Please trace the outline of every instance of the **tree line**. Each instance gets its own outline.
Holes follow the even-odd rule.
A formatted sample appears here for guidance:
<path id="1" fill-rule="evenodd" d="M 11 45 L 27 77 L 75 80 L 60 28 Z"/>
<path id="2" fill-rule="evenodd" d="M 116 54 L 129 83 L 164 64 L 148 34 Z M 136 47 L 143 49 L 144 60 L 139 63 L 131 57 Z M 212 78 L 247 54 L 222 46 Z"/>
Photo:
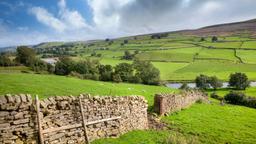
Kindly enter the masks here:
<path id="1" fill-rule="evenodd" d="M 215 90 L 222 87 L 224 83 L 215 76 L 210 77 L 206 75 L 200 75 L 195 78 L 196 87 L 198 88 L 206 90 L 206 89 L 213 88 Z M 250 83 L 246 74 L 242 73 L 233 73 L 235 74 L 230 74 L 229 79 L 229 87 L 230 87 L 237 90 L 245 90 L 248 86 L 249 88 L 249 83 Z"/>
<path id="2" fill-rule="evenodd" d="M 75 61 L 67 57 L 61 57 L 55 66 L 55 74 L 60 75 L 70 75 L 81 78 L 82 79 L 88 79 L 104 81 L 122 82 L 135 83 L 139 83 L 151 85 L 158 85 L 160 81 L 160 71 L 156 68 L 155 68 L 151 62 L 147 61 L 134 60 L 132 64 L 126 63 L 120 63 L 115 66 L 108 65 L 104 65 L 100 64 L 98 60 L 95 60 L 87 58 L 87 59 L 80 61 Z"/>
<path id="3" fill-rule="evenodd" d="M 45 62 L 38 58 L 34 49 L 25 46 L 17 47 L 16 54 L 16 58 L 12 60 L 9 56 L 5 55 L 0 55 L 0 66 L 13 66 L 12 62 L 16 65 L 24 65 L 39 73 L 42 72 L 47 72 L 52 74 L 61 75 L 68 75 L 77 77 L 83 79 L 88 79 L 104 81 L 122 82 L 135 83 L 139 83 L 151 85 L 158 85 L 160 81 L 160 71 L 154 67 L 152 63 L 148 61 L 142 61 L 137 59 L 133 60 L 133 64 L 125 63 L 121 63 L 115 66 L 99 64 L 101 63 L 97 60 L 88 58 L 84 60 L 79 61 L 75 61 L 70 58 L 66 56 L 62 57 L 59 57 L 59 61 L 54 66 Z"/>

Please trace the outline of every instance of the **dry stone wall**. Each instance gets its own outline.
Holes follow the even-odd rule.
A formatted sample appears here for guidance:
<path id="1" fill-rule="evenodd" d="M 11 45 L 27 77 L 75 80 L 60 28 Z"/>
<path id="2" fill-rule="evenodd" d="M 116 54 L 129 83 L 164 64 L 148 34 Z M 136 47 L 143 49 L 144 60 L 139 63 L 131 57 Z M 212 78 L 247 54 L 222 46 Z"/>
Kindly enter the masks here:
<path id="1" fill-rule="evenodd" d="M 147 103 L 144 97 L 136 96 L 114 97 L 92 97 L 88 95 L 80 95 L 79 97 L 69 96 L 63 96 L 51 97 L 40 101 L 40 119 L 42 124 L 43 138 L 45 144 L 52 144 L 56 143 L 60 144 L 65 143 L 85 143 L 85 134 L 79 100 L 80 98 L 84 113 L 85 123 L 92 123 L 86 126 L 86 131 L 89 141 L 92 141 L 96 139 L 110 137 L 116 137 L 129 131 L 137 129 L 143 130 L 148 128 L 147 113 Z M 16 95 L 14 96 L 8 95 L 6 96 L 0 96 L 1 109 L 0 110 L 0 143 L 6 144 L 9 143 L 39 143 L 38 138 L 38 127 L 35 107 L 36 107 L 30 95 Z M 59 129 L 57 128 L 70 127 L 67 129 Z M 108 119 L 107 121 L 99 122 L 99 121 Z M 92 122 L 98 121 L 96 124 Z"/>
<path id="2" fill-rule="evenodd" d="M 154 111 L 159 114 L 161 115 L 170 113 L 178 111 L 184 108 L 188 107 L 194 103 L 199 100 L 207 101 L 207 99 L 208 99 L 206 94 L 200 91 L 194 90 L 192 91 L 184 91 L 179 94 L 156 94 L 154 98 Z"/>

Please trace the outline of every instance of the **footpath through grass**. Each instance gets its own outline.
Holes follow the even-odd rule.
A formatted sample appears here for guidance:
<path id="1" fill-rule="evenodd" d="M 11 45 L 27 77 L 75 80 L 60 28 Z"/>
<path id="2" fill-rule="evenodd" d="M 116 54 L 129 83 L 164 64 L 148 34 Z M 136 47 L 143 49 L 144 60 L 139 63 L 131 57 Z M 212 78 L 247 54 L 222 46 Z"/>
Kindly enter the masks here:
<path id="1" fill-rule="evenodd" d="M 154 95 L 157 93 L 171 93 L 175 91 L 175 90 L 166 87 L 158 86 L 152 86 L 136 84 L 116 83 L 105 82 L 88 80 L 83 80 L 75 78 L 62 76 L 50 75 L 28 74 L 22 74 L 13 73 L 9 74 L 0 74 L 0 93 L 1 95 L 9 93 L 13 94 L 26 93 L 34 95 L 39 95 L 40 98 L 44 98 L 50 96 L 54 96 L 58 95 L 62 96 L 69 95 L 78 95 L 84 93 L 89 93 L 93 95 L 102 95 L 117 96 L 136 95 L 140 95 L 145 96 L 149 103 L 149 106 L 153 104 Z"/>

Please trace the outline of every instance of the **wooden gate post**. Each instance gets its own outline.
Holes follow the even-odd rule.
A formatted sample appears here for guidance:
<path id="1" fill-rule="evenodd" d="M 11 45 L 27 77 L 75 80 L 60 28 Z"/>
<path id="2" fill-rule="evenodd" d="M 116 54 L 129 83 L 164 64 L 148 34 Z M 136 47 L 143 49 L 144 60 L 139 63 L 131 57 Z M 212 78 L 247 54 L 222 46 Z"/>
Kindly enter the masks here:
<path id="1" fill-rule="evenodd" d="M 41 122 L 40 118 L 41 120 L 40 115 L 40 102 L 38 98 L 38 95 L 36 95 L 36 100 L 35 98 L 36 102 L 36 107 L 37 115 L 38 129 L 39 138 L 40 144 L 44 144 L 42 132 L 42 126 Z"/>
<path id="2" fill-rule="evenodd" d="M 84 130 L 85 139 L 87 144 L 90 144 L 87 133 L 87 129 L 86 125 L 87 125 L 85 121 L 84 113 L 83 108 L 82 101 L 80 97 L 79 99 L 80 109 L 82 117 L 83 124 Z"/>

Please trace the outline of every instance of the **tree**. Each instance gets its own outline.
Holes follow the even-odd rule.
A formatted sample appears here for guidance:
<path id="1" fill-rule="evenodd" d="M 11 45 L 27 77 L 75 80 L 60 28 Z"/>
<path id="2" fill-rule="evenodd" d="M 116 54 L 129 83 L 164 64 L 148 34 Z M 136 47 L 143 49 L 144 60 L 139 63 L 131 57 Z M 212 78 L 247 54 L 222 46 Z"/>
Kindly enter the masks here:
<path id="1" fill-rule="evenodd" d="M 209 79 L 210 86 L 215 90 L 218 88 L 221 88 L 223 85 L 222 81 L 221 81 L 215 76 L 211 77 Z"/>
<path id="2" fill-rule="evenodd" d="M 31 67 L 33 71 L 37 72 L 46 71 L 48 70 L 47 63 L 46 63 L 43 61 L 37 58 L 36 57 L 33 61 L 33 62 L 30 63 L 30 67 Z"/>
<path id="3" fill-rule="evenodd" d="M 205 41 L 205 38 L 203 37 L 202 36 L 200 40 L 201 42 Z"/>
<path id="4" fill-rule="evenodd" d="M 118 83 L 122 82 L 121 76 L 118 74 L 114 74 L 113 73 L 112 78 L 113 81 Z"/>
<path id="5" fill-rule="evenodd" d="M 32 64 L 36 57 L 36 53 L 34 49 L 26 47 L 27 46 L 21 46 L 17 48 L 17 50 L 16 61 L 27 66 L 30 66 Z"/>
<path id="6" fill-rule="evenodd" d="M 112 79 L 112 77 L 113 69 L 111 65 L 99 65 L 98 68 L 100 76 L 100 78 L 98 78 L 102 81 L 111 81 Z"/>
<path id="7" fill-rule="evenodd" d="M 133 75 L 133 66 L 131 64 L 125 63 L 121 63 L 117 65 L 116 64 L 115 70 L 115 74 L 119 74 L 123 82 L 129 82 Z"/>
<path id="8" fill-rule="evenodd" d="M 124 44 L 128 44 L 128 40 L 124 40 L 123 43 Z"/>
<path id="9" fill-rule="evenodd" d="M 74 63 L 70 58 L 66 57 L 62 57 L 58 59 L 60 60 L 56 63 L 55 68 L 55 74 L 60 75 L 68 75 L 74 68 L 75 63 L 74 65 Z"/>
<path id="10" fill-rule="evenodd" d="M 134 56 L 135 55 L 139 54 L 139 50 L 135 50 L 134 52 Z"/>
<path id="11" fill-rule="evenodd" d="M 249 88 L 249 83 L 247 75 L 243 73 L 234 73 L 236 74 L 231 74 L 230 77 L 229 82 L 229 86 L 234 88 L 238 90 L 245 90 L 248 86 Z"/>
<path id="12" fill-rule="evenodd" d="M 212 42 L 217 42 L 218 41 L 218 37 L 217 36 L 213 36 L 212 38 Z"/>
<path id="13" fill-rule="evenodd" d="M 1 54 L 0 57 L 0 66 L 12 66 L 16 64 L 5 54 Z"/>
<path id="14" fill-rule="evenodd" d="M 129 52 L 131 51 L 126 50 L 124 53 L 123 59 L 128 60 L 129 60 L 133 59 L 133 55 Z"/>
<path id="15" fill-rule="evenodd" d="M 158 85 L 160 81 L 160 71 L 156 68 L 153 66 L 153 64 L 148 61 L 142 61 L 137 59 L 133 63 L 133 65 L 135 69 L 136 73 L 135 75 L 139 75 L 138 76 L 141 80 L 143 84 L 156 85 Z"/>
<path id="16" fill-rule="evenodd" d="M 94 50 L 91 54 L 92 57 L 97 55 L 95 51 Z"/>
<path id="17" fill-rule="evenodd" d="M 196 86 L 197 88 L 204 89 L 210 88 L 209 79 L 209 77 L 205 75 L 199 75 L 201 76 L 197 76 L 195 80 Z"/>

